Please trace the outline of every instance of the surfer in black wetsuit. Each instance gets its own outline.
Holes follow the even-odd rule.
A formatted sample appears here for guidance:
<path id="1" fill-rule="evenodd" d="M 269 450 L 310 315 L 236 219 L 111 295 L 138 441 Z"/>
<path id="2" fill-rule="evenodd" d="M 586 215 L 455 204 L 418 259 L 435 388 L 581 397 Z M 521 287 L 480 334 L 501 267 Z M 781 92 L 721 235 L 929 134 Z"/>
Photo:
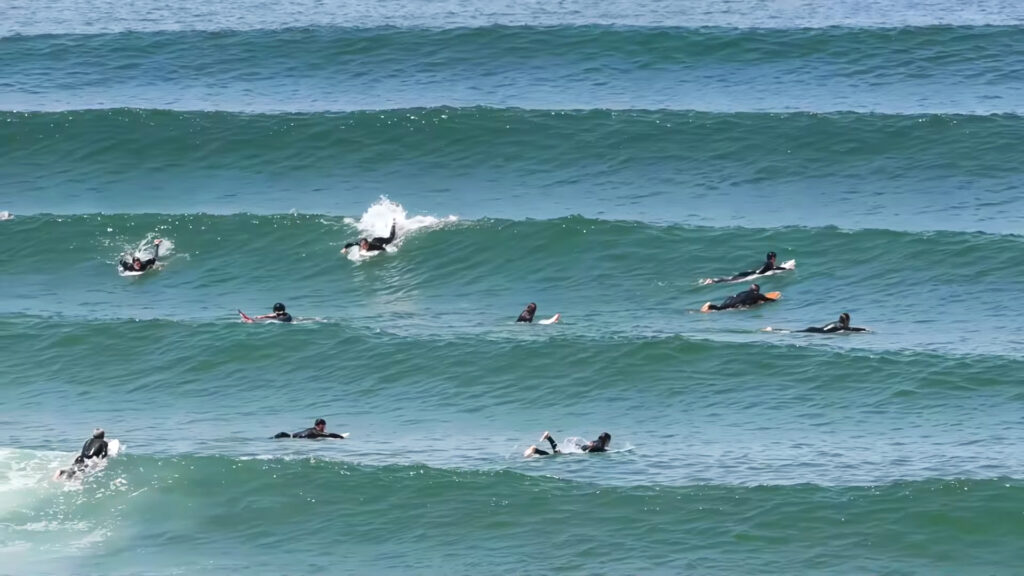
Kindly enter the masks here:
<path id="1" fill-rule="evenodd" d="M 517 323 L 520 322 L 532 323 L 537 307 L 536 303 L 529 303 L 526 307 L 516 320 Z"/>
<path id="2" fill-rule="evenodd" d="M 156 264 L 159 253 L 161 239 L 157 239 L 153 242 L 155 247 L 153 257 L 143 261 L 138 255 L 134 255 L 129 263 L 123 256 L 119 263 L 121 268 L 127 272 L 142 272 L 151 268 Z"/>
<path id="3" fill-rule="evenodd" d="M 744 271 L 727 278 L 720 278 L 710 279 L 704 282 L 705 284 L 736 281 L 755 275 L 762 275 L 770 271 L 777 270 L 788 270 L 786 268 L 775 265 L 777 254 L 773 251 L 766 253 L 766 261 L 759 269 Z"/>
<path id="4" fill-rule="evenodd" d="M 705 304 L 701 311 L 716 310 L 722 310 L 734 308 L 747 307 L 763 302 L 773 301 L 773 299 L 761 294 L 759 285 L 755 283 L 751 285 L 750 289 L 736 294 L 727 298 L 721 305 L 716 305 L 709 303 Z"/>
<path id="5" fill-rule="evenodd" d="M 396 223 L 393 221 L 388 237 L 376 237 L 371 239 L 361 238 L 355 242 L 346 243 L 341 252 L 346 253 L 349 248 L 358 245 L 362 252 L 385 251 L 387 245 L 391 244 L 395 239 L 396 235 Z"/>
<path id="6" fill-rule="evenodd" d="M 315 422 L 314 426 L 293 434 L 282 432 L 277 434 L 272 438 L 292 438 L 315 439 L 321 438 L 344 439 L 345 436 L 334 433 L 326 433 L 325 429 L 326 421 L 322 418 L 318 418 Z"/>
<path id="7" fill-rule="evenodd" d="M 797 332 L 820 333 L 855 332 L 869 331 L 865 328 L 850 326 L 850 315 L 844 312 L 840 314 L 839 318 L 837 322 L 833 322 L 821 327 L 809 327 Z"/>
<path id="8" fill-rule="evenodd" d="M 583 445 L 576 445 L 583 452 L 603 452 L 607 451 L 607 447 L 610 443 L 611 435 L 604 431 L 595 441 L 589 442 Z M 553 454 L 561 453 L 553 437 L 546 431 L 542 436 L 541 441 L 547 440 L 551 447 L 551 452 L 540 449 L 533 445 L 524 452 L 524 457 L 536 455 L 543 456 Z"/>
<path id="9" fill-rule="evenodd" d="M 80 454 L 76 458 L 71 466 L 58 472 L 56 478 L 70 478 L 87 467 L 87 461 L 94 459 L 99 459 L 106 458 L 108 453 L 108 444 L 104 439 L 105 433 L 102 428 L 95 429 L 91 438 L 85 442 Z"/>
<path id="10" fill-rule="evenodd" d="M 287 323 L 293 322 L 293 318 L 290 314 L 286 312 L 286 306 L 282 303 L 278 302 L 273 305 L 273 313 L 255 317 L 253 320 L 268 320 Z"/>

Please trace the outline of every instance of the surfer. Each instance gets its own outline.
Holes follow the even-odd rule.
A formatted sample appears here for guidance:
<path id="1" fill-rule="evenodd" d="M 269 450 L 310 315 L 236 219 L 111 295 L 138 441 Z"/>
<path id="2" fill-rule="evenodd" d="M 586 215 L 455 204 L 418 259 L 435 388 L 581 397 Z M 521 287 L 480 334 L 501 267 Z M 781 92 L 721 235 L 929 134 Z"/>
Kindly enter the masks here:
<path id="1" fill-rule="evenodd" d="M 555 440 L 546 430 L 542 436 L 541 441 L 547 440 L 551 447 L 552 452 L 537 448 L 534 444 L 524 452 L 524 458 L 535 455 L 542 456 L 561 453 Z M 605 452 L 611 440 L 611 435 L 604 431 L 597 440 L 581 445 L 576 446 L 583 452 Z"/>
<path id="2" fill-rule="evenodd" d="M 313 427 L 304 430 L 293 434 L 285 432 L 280 432 L 273 437 L 274 439 L 283 438 L 292 438 L 315 439 L 321 438 L 344 439 L 344 435 L 333 433 L 329 433 L 325 432 L 326 422 L 323 418 L 317 418 Z"/>
<path id="3" fill-rule="evenodd" d="M 367 252 L 382 251 L 386 250 L 386 246 L 390 244 L 395 240 L 396 234 L 396 225 L 394 219 L 388 237 L 375 237 L 371 239 L 361 238 L 359 240 L 345 244 L 341 252 L 346 253 L 348 249 L 354 246 L 359 246 L 361 252 Z"/>
<path id="4" fill-rule="evenodd" d="M 268 320 L 287 323 L 293 322 L 292 316 L 286 312 L 286 306 L 282 303 L 278 302 L 273 305 L 272 312 L 271 314 L 261 315 L 251 319 L 254 320 Z"/>
<path id="5" fill-rule="evenodd" d="M 526 307 L 519 316 L 516 321 L 517 323 L 520 322 L 532 323 L 536 312 L 537 306 L 536 304 L 531 302 Z"/>
<path id="6" fill-rule="evenodd" d="M 820 333 L 851 332 L 856 332 L 869 331 L 865 328 L 850 326 L 850 315 L 845 312 L 840 314 L 839 318 L 837 322 L 833 322 L 821 327 L 809 327 L 797 332 Z"/>
<path id="7" fill-rule="evenodd" d="M 161 239 L 155 239 L 154 244 L 155 248 L 153 257 L 145 260 L 142 260 L 137 254 L 133 255 L 132 259 L 130 262 L 122 258 L 119 264 L 122 269 L 127 272 L 142 272 L 151 268 L 156 264 L 159 253 L 159 248 L 162 241 Z"/>
<path id="8" fill-rule="evenodd" d="M 76 458 L 71 466 L 58 472 L 56 478 L 70 478 L 87 467 L 87 461 L 94 459 L 99 459 L 106 458 L 108 453 L 108 443 L 104 440 L 105 434 L 104 430 L 100 428 L 96 428 L 93 433 L 92 437 L 84 443 L 81 453 Z"/>
<path id="9" fill-rule="evenodd" d="M 786 268 L 775 265 L 777 254 L 773 251 L 766 253 L 766 261 L 759 269 L 740 272 L 731 277 L 725 278 L 713 278 L 703 282 L 706 284 L 728 282 L 740 280 L 747 277 L 757 275 L 762 275 L 774 270 L 788 270 Z"/>
<path id="10" fill-rule="evenodd" d="M 753 283 L 748 290 L 741 292 L 729 297 L 720 305 L 714 305 L 709 302 L 702 307 L 702 311 L 731 309 L 732 308 L 748 307 L 762 302 L 773 301 L 773 299 L 761 294 L 759 284 Z"/>

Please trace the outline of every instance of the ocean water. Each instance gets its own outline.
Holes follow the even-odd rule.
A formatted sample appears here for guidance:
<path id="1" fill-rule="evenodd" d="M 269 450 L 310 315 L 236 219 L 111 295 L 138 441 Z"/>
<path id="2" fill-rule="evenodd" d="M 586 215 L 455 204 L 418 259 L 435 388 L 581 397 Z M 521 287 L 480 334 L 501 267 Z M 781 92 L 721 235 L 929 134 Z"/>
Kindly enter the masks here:
<path id="1" fill-rule="evenodd" d="M 1019 3 L 754 1 L 620 2 L 290 2 L 15 2 L 0 8 L 0 208 L 13 217 L 0 220 L 0 435 L 0 574 L 770 574 L 1015 575 L 1024 567 L 1024 330 L 1024 169 L 1024 10 Z M 699 279 L 754 268 L 771 249 L 797 269 L 761 279 L 762 291 L 782 291 L 782 300 L 752 309 L 700 314 L 699 307 L 745 289 L 745 284 L 699 285 Z M 122 442 L 123 452 L 79 481 L 52 482 L 97 425 Z M 115 262 L 164 238 L 160 268 L 135 279 L 118 276 Z M 399 238 L 388 253 L 362 258 L 339 252 L 348 240 L 385 235 L 395 221 Z M 343 441 L 269 440 L 278 431 L 301 431 L 321 416 Z M 842 311 L 871 332 L 817 336 L 793 331 L 831 321 Z M 237 313 L 262 314 L 285 302 L 296 324 L 242 324 Z M 551 458 L 522 458 L 547 429 L 569 453 Z M 581 454 L 570 447 L 607 431 L 613 436 L 609 454 Z M 555 325 L 513 323 L 529 301 Z"/>

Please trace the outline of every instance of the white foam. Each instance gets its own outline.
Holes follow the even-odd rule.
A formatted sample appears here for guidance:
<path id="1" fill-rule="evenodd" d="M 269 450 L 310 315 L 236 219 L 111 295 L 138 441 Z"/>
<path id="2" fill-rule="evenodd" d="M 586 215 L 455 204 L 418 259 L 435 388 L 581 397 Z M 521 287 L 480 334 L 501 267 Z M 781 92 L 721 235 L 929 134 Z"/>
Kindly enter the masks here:
<path id="1" fill-rule="evenodd" d="M 343 218 L 346 224 L 354 225 L 359 231 L 360 235 L 368 238 L 388 236 L 392 222 L 396 225 L 396 240 L 388 247 L 388 251 L 395 251 L 400 247 L 405 237 L 410 233 L 420 229 L 436 227 L 459 220 L 456 216 L 452 215 L 442 218 L 426 215 L 409 216 L 403 206 L 382 195 L 379 200 L 367 208 L 358 221 L 352 218 Z M 359 250 L 350 250 L 351 254 Z"/>
<path id="2" fill-rule="evenodd" d="M 4 221 L 13 219 L 14 215 L 8 211 L 0 211 L 0 221 Z"/>

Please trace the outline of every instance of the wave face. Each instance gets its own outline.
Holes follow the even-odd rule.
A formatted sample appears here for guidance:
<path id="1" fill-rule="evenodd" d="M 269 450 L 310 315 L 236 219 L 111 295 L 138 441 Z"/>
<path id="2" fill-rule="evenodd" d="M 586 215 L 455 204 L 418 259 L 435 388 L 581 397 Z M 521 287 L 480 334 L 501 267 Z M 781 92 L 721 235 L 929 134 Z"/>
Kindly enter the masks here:
<path id="1" fill-rule="evenodd" d="M 373 467 L 320 459 L 155 458 L 129 455 L 112 462 L 104 472 L 112 482 L 90 493 L 39 488 L 39 500 L 53 498 L 52 504 L 32 503 L 17 514 L 63 525 L 59 533 L 25 531 L 15 536 L 23 542 L 49 546 L 53 552 L 31 570 L 171 574 L 152 567 L 172 564 L 189 573 L 227 573 L 239 570 L 271 573 L 294 570 L 297 554 L 306 570 L 350 574 L 399 574 L 409 569 L 427 572 L 482 569 L 524 563 L 524 549 L 529 551 L 529 572 L 546 573 L 567 568 L 596 572 L 605 568 L 604 550 L 617 549 L 613 563 L 631 571 L 673 572 L 685 557 L 687 566 L 712 572 L 732 569 L 771 574 L 789 574 L 794 554 L 817 573 L 872 572 L 881 568 L 914 572 L 922 566 L 998 572 L 1015 559 L 1003 552 L 1016 544 L 1020 525 L 1004 511 L 1023 504 L 1019 480 L 943 480 L 909 481 L 874 487 L 750 486 L 709 485 L 630 487 L 602 486 L 514 470 L 476 471 L 439 469 L 421 465 Z M 129 530 L 139 540 L 162 544 L 140 548 L 120 541 L 107 545 L 103 556 L 77 558 L 75 546 L 89 546 L 89 535 Z M 8 559 L 11 568 L 26 568 L 17 550 Z M 855 552 L 861 546 L 871 546 L 871 557 Z M 239 548 L 252 549 L 245 557 L 230 553 Z M 178 546 L 188 549 L 188 555 L 171 555 Z"/>
<path id="2" fill-rule="evenodd" d="M 9 147 L 0 170 L 0 205 L 16 213 L 163 212 L 287 212 L 357 214 L 376 196 L 385 193 L 421 209 L 467 217 L 552 218 L 569 214 L 660 223 L 763 227 L 802 225 L 901 229 L 1021 232 L 1024 197 L 1013 192 L 1024 186 L 1016 161 L 1024 151 L 1024 120 L 1019 116 L 713 113 L 666 111 L 546 111 L 474 107 L 341 113 L 251 115 L 238 113 L 119 110 L 0 114 Z"/>
<path id="3" fill-rule="evenodd" d="M 259 112 L 306 112 L 477 105 L 539 109 L 663 109 L 719 112 L 768 111 L 992 114 L 1024 112 L 1024 100 L 1012 71 L 1024 55 L 1024 42 L 1018 26 L 931 26 L 891 29 L 841 28 L 766 29 L 592 26 L 495 26 L 439 29 L 324 27 L 220 31 L 123 32 L 88 35 L 41 35 L 0 38 L 0 82 L 10 87 L 0 95 L 0 110 L 56 110 L 122 107 Z"/>
<path id="4" fill-rule="evenodd" d="M 1024 450 L 1020 267 L 1024 257 L 1024 86 L 1022 5 L 1001 0 L 974 2 L 599 2 L 261 2 L 12 1 L 0 17 L 0 429 L 0 572 L 16 574 L 854 574 L 1013 574 L 1023 564 Z M 745 289 L 747 283 L 700 285 L 700 279 L 756 268 L 770 249 L 797 269 L 759 279 L 763 291 L 782 291 L 782 300 L 752 309 L 701 314 L 699 308 Z M 69 484 L 50 481 L 97 425 L 125 448 L 106 465 Z M 122 255 L 148 252 L 162 238 L 159 269 L 132 279 L 115 270 Z M 340 253 L 347 242 L 387 234 L 393 222 L 398 236 L 387 254 Z M 341 441 L 271 440 L 274 433 L 302 431 L 320 416 Z M 830 336 L 797 332 L 833 321 L 843 311 L 871 332 Z M 243 324 L 238 313 L 266 314 L 277 301 L 286 304 L 295 324 Z M 549 458 L 522 457 L 547 429 L 567 453 Z M 582 454 L 576 445 L 610 432 L 610 453 Z M 554 326 L 513 322 L 530 301 Z"/>

